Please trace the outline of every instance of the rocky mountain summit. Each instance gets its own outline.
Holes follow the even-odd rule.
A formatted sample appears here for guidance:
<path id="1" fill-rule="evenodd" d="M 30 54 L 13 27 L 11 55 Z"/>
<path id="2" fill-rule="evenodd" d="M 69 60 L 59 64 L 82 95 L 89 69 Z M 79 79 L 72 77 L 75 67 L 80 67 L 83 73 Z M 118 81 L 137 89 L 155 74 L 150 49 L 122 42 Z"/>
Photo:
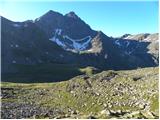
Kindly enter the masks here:
<path id="1" fill-rule="evenodd" d="M 89 25 L 88 25 L 82 20 L 73 12 L 71 12 L 65 15 L 63 15 L 57 12 L 50 10 L 45 14 L 40 17 L 41 18 L 36 19 L 34 23 L 42 29 L 46 33 L 48 38 L 51 38 L 54 34 L 54 32 L 58 29 L 64 33 L 66 35 L 72 38 L 73 39 L 77 39 L 85 37 L 89 35 L 91 36 L 95 36 L 96 35 L 96 31 L 93 31 L 90 27 Z"/>

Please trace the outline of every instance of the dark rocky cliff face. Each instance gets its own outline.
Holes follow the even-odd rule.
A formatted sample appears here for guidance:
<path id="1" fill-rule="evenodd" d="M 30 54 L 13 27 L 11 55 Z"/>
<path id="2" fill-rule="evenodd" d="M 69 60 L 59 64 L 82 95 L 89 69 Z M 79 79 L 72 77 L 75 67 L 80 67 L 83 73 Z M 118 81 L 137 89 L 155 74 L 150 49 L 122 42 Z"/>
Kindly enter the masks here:
<path id="1" fill-rule="evenodd" d="M 52 11 L 50 11 L 48 12 L 39 18 L 35 20 L 35 24 L 37 24 L 40 28 L 44 30 L 48 37 L 51 38 L 53 36 L 53 32 L 57 29 L 61 29 L 63 32 L 65 34 L 74 39 L 77 39 L 82 38 L 86 36 L 91 35 L 92 37 L 96 35 L 96 32 L 91 29 L 89 25 L 88 25 L 83 21 L 73 12 L 71 12 L 63 16 L 62 14 Z"/>
<path id="2" fill-rule="evenodd" d="M 158 34 L 142 34 L 133 36 L 128 34 L 120 38 L 113 38 L 109 37 L 102 32 L 93 30 L 82 20 L 73 12 L 71 12 L 65 15 L 52 11 L 47 12 L 47 13 L 33 21 L 15 22 L 8 20 L 1 16 L 2 28 L 2 42 L 1 40 L 2 48 L 2 73 L 14 73 L 18 72 L 16 65 L 26 65 L 51 64 L 61 64 L 66 65 L 74 64 L 79 67 L 83 67 L 92 66 L 97 68 L 101 70 L 113 69 L 117 70 L 122 69 L 133 69 L 139 67 L 147 67 L 158 66 L 158 62 L 159 58 L 158 53 L 159 48 L 158 44 Z"/>

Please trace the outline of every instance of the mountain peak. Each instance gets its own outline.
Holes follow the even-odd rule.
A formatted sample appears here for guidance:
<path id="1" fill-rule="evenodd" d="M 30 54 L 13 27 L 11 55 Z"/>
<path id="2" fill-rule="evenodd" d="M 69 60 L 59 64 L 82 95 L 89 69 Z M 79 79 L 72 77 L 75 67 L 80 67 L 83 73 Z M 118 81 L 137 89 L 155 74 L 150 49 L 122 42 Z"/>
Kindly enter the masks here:
<path id="1" fill-rule="evenodd" d="M 53 10 L 49 10 L 47 13 L 49 14 L 55 12 Z"/>
<path id="2" fill-rule="evenodd" d="M 70 11 L 72 12 L 67 13 L 65 16 L 76 19 L 79 18 L 74 11 Z"/>
<path id="3" fill-rule="evenodd" d="M 35 21 L 39 21 L 41 19 L 45 19 L 49 20 L 55 17 L 62 17 L 64 16 L 60 13 L 52 10 L 50 10 L 43 15 L 35 20 Z"/>
<path id="4" fill-rule="evenodd" d="M 51 10 L 50 10 L 44 15 L 63 15 L 58 12 Z"/>

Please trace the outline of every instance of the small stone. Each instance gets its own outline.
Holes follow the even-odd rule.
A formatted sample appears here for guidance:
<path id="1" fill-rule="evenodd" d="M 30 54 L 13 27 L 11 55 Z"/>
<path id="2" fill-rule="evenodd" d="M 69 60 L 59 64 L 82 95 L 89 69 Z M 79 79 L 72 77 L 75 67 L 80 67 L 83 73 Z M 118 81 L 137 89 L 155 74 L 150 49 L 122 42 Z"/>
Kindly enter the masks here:
<path id="1" fill-rule="evenodd" d="M 116 114 L 116 112 L 112 110 L 110 110 L 111 115 L 112 114 Z"/>
<path id="2" fill-rule="evenodd" d="M 112 106 L 112 104 L 110 103 L 108 103 L 108 107 L 111 108 Z"/>
<path id="3" fill-rule="evenodd" d="M 77 111 L 73 110 L 72 112 L 71 110 L 71 114 L 77 114 Z"/>
<path id="4" fill-rule="evenodd" d="M 73 96 L 76 97 L 77 96 L 74 92 Z"/>
<path id="5" fill-rule="evenodd" d="M 68 111 L 69 112 L 73 111 L 69 108 Z"/>
<path id="6" fill-rule="evenodd" d="M 139 104 L 139 108 L 142 109 L 144 109 L 144 105 L 143 104 Z"/>
<path id="7" fill-rule="evenodd" d="M 104 104 L 100 102 L 99 105 L 100 105 Z"/>
<path id="8" fill-rule="evenodd" d="M 120 110 L 115 111 L 119 114 L 121 114 L 123 112 Z"/>
<path id="9" fill-rule="evenodd" d="M 59 96 L 58 94 L 58 98 L 61 98 L 60 94 Z"/>
<path id="10" fill-rule="evenodd" d="M 95 105 L 95 103 L 92 103 L 92 105 Z"/>
<path id="11" fill-rule="evenodd" d="M 99 96 L 100 94 L 96 92 L 95 95 Z"/>
<path id="12" fill-rule="evenodd" d="M 148 111 L 141 111 L 141 114 L 147 118 L 148 119 L 154 119 L 154 117 L 152 113 Z"/>
<path id="13" fill-rule="evenodd" d="M 67 114 L 64 115 L 65 117 L 69 117 L 69 115 Z"/>
<path id="14" fill-rule="evenodd" d="M 107 107 L 107 104 L 104 103 L 103 106 L 106 107 Z"/>
<path id="15" fill-rule="evenodd" d="M 70 91 L 71 94 L 75 93 L 73 92 L 75 91 Z"/>
<path id="16" fill-rule="evenodd" d="M 103 110 L 99 113 L 101 114 L 104 115 L 108 115 L 106 116 L 110 115 L 110 112 L 108 110 Z"/>

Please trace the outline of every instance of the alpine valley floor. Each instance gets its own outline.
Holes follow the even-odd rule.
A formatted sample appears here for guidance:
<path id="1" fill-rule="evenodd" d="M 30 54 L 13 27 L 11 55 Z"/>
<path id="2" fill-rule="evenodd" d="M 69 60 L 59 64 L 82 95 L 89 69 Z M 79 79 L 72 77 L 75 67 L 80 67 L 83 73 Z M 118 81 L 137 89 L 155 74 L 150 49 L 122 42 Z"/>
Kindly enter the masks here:
<path id="1" fill-rule="evenodd" d="M 6 118 L 63 118 L 143 118 L 158 119 L 159 117 L 158 82 L 158 67 L 153 67 L 151 68 L 146 68 L 134 70 L 116 71 L 108 70 L 110 71 L 104 71 L 100 73 L 91 75 L 81 75 L 73 78 L 67 81 L 58 82 L 52 83 L 21 83 L 1 82 L 1 101 L 2 105 L 1 112 L 1 118 L 5 119 Z"/>

